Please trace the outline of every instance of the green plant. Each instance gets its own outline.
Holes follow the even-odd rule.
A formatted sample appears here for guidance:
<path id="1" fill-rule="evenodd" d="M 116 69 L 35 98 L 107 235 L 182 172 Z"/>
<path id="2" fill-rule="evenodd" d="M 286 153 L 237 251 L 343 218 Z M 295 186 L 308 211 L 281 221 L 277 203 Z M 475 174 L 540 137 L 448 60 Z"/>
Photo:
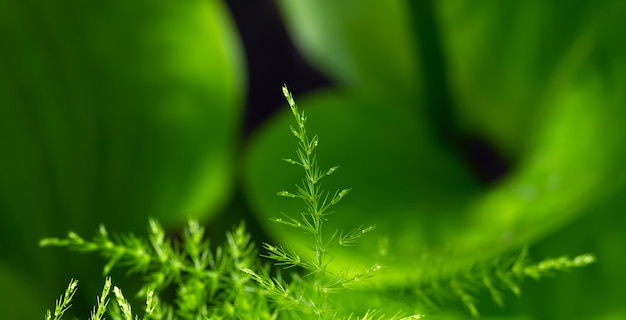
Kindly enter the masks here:
<path id="1" fill-rule="evenodd" d="M 336 262 L 333 255 L 335 246 L 351 247 L 356 245 L 363 236 L 373 231 L 375 226 L 361 225 L 346 232 L 342 230 L 327 231 L 326 224 L 333 211 L 329 210 L 348 194 L 349 188 L 331 193 L 323 191 L 320 180 L 336 171 L 337 167 L 324 170 L 319 167 L 315 150 L 320 142 L 317 136 L 310 137 L 307 133 L 305 115 L 298 108 L 286 86 L 282 89 L 297 123 L 290 131 L 298 139 L 297 160 L 287 159 L 283 160 L 304 170 L 304 177 L 296 192 L 280 191 L 279 196 L 299 199 L 304 202 L 304 211 L 296 215 L 283 214 L 284 218 L 273 218 L 274 222 L 294 228 L 307 235 L 310 241 L 308 251 L 290 248 L 285 244 L 264 244 L 265 253 L 260 256 L 269 259 L 277 268 L 266 265 L 260 260 L 255 246 L 242 223 L 226 235 L 226 243 L 213 249 L 205 236 L 205 230 L 196 220 L 189 220 L 180 241 L 168 239 L 161 225 L 155 220 L 150 220 L 147 240 L 134 235 L 111 237 L 102 224 L 94 240 L 86 240 L 72 231 L 66 238 L 48 238 L 41 240 L 40 246 L 59 246 L 82 252 L 98 252 L 108 260 L 103 269 L 105 276 L 117 265 L 129 267 L 129 273 L 144 274 L 144 284 L 137 294 L 147 300 L 143 319 L 274 319 L 279 318 L 312 319 L 384 319 L 386 311 L 394 315 L 391 319 L 421 319 L 423 310 L 433 310 L 450 297 L 460 300 L 473 316 L 478 316 L 474 293 L 486 289 L 497 304 L 503 305 L 501 290 L 506 288 L 519 295 L 519 281 L 527 277 L 538 279 L 553 272 L 584 266 L 596 261 L 592 255 L 582 255 L 571 259 L 563 257 L 530 264 L 525 248 L 518 256 L 502 257 L 449 273 L 424 275 L 420 284 L 409 283 L 403 289 L 392 285 L 373 284 L 366 281 L 386 266 L 375 263 L 368 268 L 356 271 L 350 265 L 328 266 Z M 113 288 L 117 304 L 110 306 L 107 299 L 113 284 L 108 276 L 101 295 L 89 319 L 102 319 L 107 309 L 112 319 L 140 319 L 132 311 L 131 306 L 118 287 Z M 54 311 L 47 311 L 46 320 L 60 320 L 69 307 L 77 286 L 77 280 L 71 280 L 64 294 L 57 301 Z M 350 298 L 354 294 L 366 294 L 370 299 L 355 304 Z M 174 297 L 168 301 L 159 297 L 169 290 L 175 292 Z M 373 301 L 396 301 L 391 308 Z"/>
<path id="2" fill-rule="evenodd" d="M 99 320 L 103 319 L 108 308 L 110 316 L 114 319 L 132 320 L 140 318 L 133 317 L 131 306 L 118 287 L 113 287 L 114 294 L 117 304 L 117 308 L 109 308 L 109 302 L 108 297 L 112 284 L 111 278 L 107 276 L 101 296 L 97 299 L 97 303 L 90 315 L 89 320 Z M 77 290 L 78 280 L 71 280 L 64 294 L 57 300 L 54 312 L 48 310 L 45 319 L 48 320 L 60 320 L 65 312 L 69 309 L 71 300 Z M 149 291 L 147 295 L 145 313 L 142 319 L 146 320 L 151 318 L 155 318 L 155 311 L 158 301 L 153 291 Z"/>
<path id="3" fill-rule="evenodd" d="M 301 167 L 304 171 L 304 177 L 301 184 L 297 186 L 297 192 L 279 191 L 278 196 L 301 199 L 304 203 L 304 211 L 298 214 L 296 219 L 284 213 L 284 218 L 272 218 L 274 222 L 283 224 L 298 229 L 313 240 L 310 248 L 311 254 L 300 252 L 266 243 L 263 245 L 267 252 L 264 256 L 283 268 L 301 267 L 305 273 L 304 281 L 296 281 L 294 285 L 285 285 L 282 279 L 270 277 L 267 272 L 257 273 L 249 269 L 244 270 L 263 288 L 267 291 L 271 299 L 287 308 L 295 309 L 304 314 L 311 314 L 320 319 L 328 319 L 337 317 L 336 309 L 331 302 L 331 295 L 357 285 L 362 281 L 370 277 L 382 267 L 376 264 L 361 272 L 351 272 L 347 267 L 335 273 L 327 270 L 332 258 L 332 245 L 353 246 L 366 234 L 374 230 L 374 226 L 365 227 L 362 225 L 347 232 L 337 230 L 329 236 L 324 227 L 333 206 L 349 193 L 349 189 L 338 190 L 331 195 L 321 189 L 321 180 L 335 172 L 338 167 L 327 169 L 319 169 L 315 151 L 319 141 L 317 136 L 309 137 L 306 130 L 306 116 L 298 108 L 290 92 L 285 85 L 283 91 L 296 121 L 296 127 L 290 126 L 292 134 L 298 139 L 297 160 L 283 159 L 288 163 Z"/>
<path id="4" fill-rule="evenodd" d="M 487 291 L 494 302 L 502 309 L 505 305 L 502 291 L 507 290 L 519 297 L 521 293 L 520 282 L 527 278 L 538 280 L 544 277 L 553 275 L 559 271 L 568 271 L 572 269 L 587 266 L 595 262 L 595 256 L 590 254 L 584 254 L 571 258 L 565 256 L 545 259 L 539 262 L 533 262 L 528 256 L 528 249 L 524 248 L 517 254 L 506 255 L 487 261 L 479 262 L 468 268 L 445 275 L 434 273 L 428 274 L 420 285 L 415 286 L 413 291 L 409 294 L 404 294 L 419 302 L 423 307 L 430 310 L 440 310 L 441 300 L 437 301 L 443 297 L 458 299 L 474 317 L 479 317 L 479 311 L 476 305 L 477 301 L 476 295 L 483 291 Z"/>
<path id="5" fill-rule="evenodd" d="M 137 295 L 147 298 L 148 309 L 146 316 L 156 319 L 170 319 L 175 317 L 185 319 L 230 318 L 236 315 L 253 315 L 263 318 L 271 318 L 261 291 L 252 286 L 248 278 L 240 269 L 253 267 L 258 261 L 255 254 L 256 250 L 252 243 L 243 223 L 227 234 L 226 243 L 211 250 L 203 228 L 196 220 L 190 220 L 183 233 L 182 242 L 176 242 L 166 239 L 163 229 L 155 220 L 150 220 L 148 240 L 141 239 L 133 235 L 111 239 L 103 225 L 100 228 L 98 234 L 92 241 L 87 241 L 71 231 L 65 239 L 48 238 L 41 241 L 42 246 L 62 246 L 83 252 L 98 252 L 109 261 L 104 268 L 104 273 L 108 274 L 115 265 L 129 266 L 129 273 L 140 273 L 144 275 L 145 282 Z M 130 312 L 129 304 L 125 302 L 119 289 L 114 289 L 123 319 L 128 319 Z M 175 290 L 175 298 L 171 303 L 159 300 L 159 294 L 169 288 Z M 106 296 L 109 291 L 105 289 L 102 296 Z"/>

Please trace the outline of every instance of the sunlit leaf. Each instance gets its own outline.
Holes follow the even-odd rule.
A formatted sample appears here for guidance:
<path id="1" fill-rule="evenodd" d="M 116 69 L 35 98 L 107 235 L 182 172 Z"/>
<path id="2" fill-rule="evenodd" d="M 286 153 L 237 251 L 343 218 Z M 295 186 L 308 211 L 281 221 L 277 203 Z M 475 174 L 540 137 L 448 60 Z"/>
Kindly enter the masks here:
<path id="1" fill-rule="evenodd" d="M 234 157 L 243 89 L 242 55 L 232 24 L 221 1 L 189 1 L 178 3 L 166 1 L 47 2 L 43 1 L 3 1 L 0 5 L 0 157 L 0 207 L 1 259 L 18 261 L 26 265 L 53 267 L 34 255 L 38 239 L 70 229 L 87 234 L 101 222 L 120 230 L 141 230 L 150 215 L 166 223 L 182 222 L 191 216 L 211 217 L 223 206 L 232 188 Z"/>
<path id="2" fill-rule="evenodd" d="M 334 258 L 364 264 L 377 259 L 390 266 L 379 280 L 401 283 L 421 280 L 421 273 L 436 270 L 441 274 L 537 240 L 571 222 L 626 182 L 621 165 L 626 159 L 624 151 L 626 131 L 620 123 L 625 113 L 625 49 L 616 31 L 625 6 L 609 1 L 596 5 L 579 2 L 568 4 L 568 9 L 539 1 L 504 3 L 496 1 L 476 5 L 465 1 L 442 1 L 430 5 L 437 30 L 413 30 L 418 38 L 436 31 L 440 34 L 444 66 L 439 69 L 423 69 L 424 88 L 439 88 L 445 92 L 432 93 L 420 88 L 408 93 L 403 86 L 383 86 L 384 90 L 372 91 L 357 88 L 340 92 L 318 92 L 306 97 L 294 97 L 310 118 L 310 131 L 320 136 L 319 160 L 328 166 L 341 165 L 329 180 L 330 189 L 348 187 L 353 190 L 337 210 L 335 221 L 341 230 L 357 223 L 377 224 L 376 234 L 389 240 L 364 239 L 360 252 L 339 254 Z M 283 117 L 262 130 L 251 148 L 246 168 L 246 191 L 266 228 L 282 240 L 295 246 L 306 241 L 297 232 L 289 233 L 282 226 L 271 224 L 268 219 L 282 212 L 296 216 L 300 210 L 284 198 L 271 197 L 272 193 L 298 183 L 291 169 L 276 157 L 292 157 L 293 144 L 287 131 L 290 123 Z M 477 135 L 511 164 L 510 170 L 496 182 L 485 184 L 480 181 L 463 148 L 464 137 Z M 329 26 L 316 29 L 294 19 L 290 22 L 310 33 L 295 33 L 296 41 L 307 43 L 330 34 L 346 35 L 345 48 L 336 52 L 361 52 L 365 46 L 376 46 L 384 43 L 373 36 L 367 40 L 347 34 L 347 26 L 328 18 Z M 362 75 L 375 73 L 389 61 L 391 70 L 408 53 L 388 50 L 384 59 L 364 58 Z M 311 13 L 317 10 L 333 11 L 330 4 L 284 2 Z M 450 105 L 424 105 L 438 100 L 421 97 L 427 95 L 448 94 Z M 385 257 L 366 255 L 380 243 L 388 243 Z M 447 124 L 433 118 L 433 112 L 449 107 Z M 336 68 L 339 78 L 357 76 L 351 70 Z M 300 46 L 314 60 L 319 47 Z M 429 87 L 426 82 L 430 79 L 444 81 L 443 86 Z M 429 55 L 414 54 L 414 60 L 424 67 L 428 62 L 419 58 Z M 437 77 L 429 72 L 446 72 L 446 77 Z M 325 63 L 324 67 L 333 67 L 340 60 Z M 396 12 L 395 20 L 405 18 Z M 399 71 L 398 80 L 406 75 Z M 432 50 L 424 46 L 420 52 Z"/>

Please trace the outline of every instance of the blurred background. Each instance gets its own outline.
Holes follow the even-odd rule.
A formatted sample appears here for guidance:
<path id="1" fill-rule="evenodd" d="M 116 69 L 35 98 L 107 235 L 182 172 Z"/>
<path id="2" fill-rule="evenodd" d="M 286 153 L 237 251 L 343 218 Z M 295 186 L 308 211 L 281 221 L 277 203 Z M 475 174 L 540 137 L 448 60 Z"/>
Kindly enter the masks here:
<path id="1" fill-rule="evenodd" d="M 520 299 L 510 294 L 501 310 L 485 295 L 478 306 L 485 318 L 538 319 L 626 319 L 625 233 L 626 131 L 626 46 L 622 34 L 626 5 L 621 1 L 480 1 L 271 0 L 109 1 L 97 4 L 74 0 L 51 3 L 36 0 L 0 1 L 0 318 L 5 319 L 41 318 L 73 277 L 81 281 L 74 305 L 79 316 L 87 315 L 103 283 L 101 258 L 37 246 L 41 237 L 63 237 L 69 229 L 89 238 L 103 222 L 111 233 L 145 233 L 148 217 L 158 218 L 174 235 L 190 216 L 201 219 L 216 240 L 243 218 L 256 239 L 293 243 L 295 248 L 306 248 L 307 239 L 268 221 L 281 212 L 298 212 L 300 205 L 274 195 L 300 181 L 299 172 L 279 159 L 294 157 L 295 142 L 288 129 L 291 122 L 280 88 L 286 83 L 309 118 L 309 131 L 320 135 L 319 161 L 323 167 L 342 166 L 324 185 L 328 189 L 352 187 L 352 194 L 339 205 L 331 226 L 346 229 L 363 224 L 377 224 L 377 232 L 359 247 L 337 252 L 335 262 L 359 266 L 379 261 L 389 267 L 378 280 L 399 287 L 419 284 L 428 272 L 448 273 L 527 245 L 535 259 L 593 252 L 599 261 L 590 267 L 523 285 Z M 118 286 L 134 286 L 123 270 L 113 275 Z M 451 305 L 464 318 L 462 306 Z"/>

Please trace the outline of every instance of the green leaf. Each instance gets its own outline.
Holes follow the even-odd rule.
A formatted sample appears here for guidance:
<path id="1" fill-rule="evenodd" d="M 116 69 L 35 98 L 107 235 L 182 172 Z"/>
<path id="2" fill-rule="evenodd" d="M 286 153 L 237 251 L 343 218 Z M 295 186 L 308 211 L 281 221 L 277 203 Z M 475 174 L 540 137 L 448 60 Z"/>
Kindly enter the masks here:
<path id="1" fill-rule="evenodd" d="M 566 11 L 560 2 L 533 1 L 515 1 L 509 2 L 489 1 L 478 3 L 460 0 L 435 1 L 433 14 L 438 22 L 450 91 L 453 95 L 456 122 L 465 130 L 488 138 L 508 157 L 522 157 L 533 142 L 532 134 L 527 128 L 539 125 L 543 122 L 545 113 L 557 107 L 548 101 L 568 88 L 574 79 L 586 76 L 580 73 L 590 71 L 604 73 L 608 65 L 603 66 L 605 58 L 618 57 L 624 48 L 615 42 L 620 37 L 613 30 L 623 25 L 619 18 L 626 8 L 621 1 L 601 1 L 591 2 L 582 0 L 568 1 Z"/>
<path id="2" fill-rule="evenodd" d="M 432 2 L 432 18 L 441 32 L 421 30 L 418 38 L 433 33 L 441 35 L 445 77 L 437 78 L 424 69 L 422 77 L 450 81 L 435 87 L 446 91 L 433 93 L 418 88 L 416 92 L 407 92 L 403 86 L 384 86 L 374 91 L 358 87 L 343 91 L 318 92 L 306 97 L 295 97 L 308 116 L 309 132 L 320 136 L 319 161 L 322 168 L 340 165 L 341 169 L 328 178 L 329 189 L 347 187 L 353 190 L 336 210 L 333 219 L 340 230 L 361 223 L 377 225 L 377 231 L 352 251 L 336 250 L 335 260 L 366 265 L 376 260 L 388 266 L 384 275 L 374 278 L 384 282 L 422 281 L 422 273 L 436 270 L 443 275 L 474 262 L 535 241 L 572 221 L 626 182 L 621 163 L 625 161 L 626 130 L 620 121 L 625 115 L 626 49 L 617 31 L 626 8 L 617 2 L 605 1 L 588 11 L 590 4 L 575 3 L 568 9 L 538 1 L 503 5 L 496 1 L 477 5 L 463 1 Z M 294 218 L 302 209 L 272 194 L 298 183 L 292 167 L 278 160 L 293 157 L 293 140 L 288 133 L 289 121 L 282 116 L 258 134 L 249 151 L 245 169 L 245 191 L 265 228 L 281 242 L 303 248 L 307 239 L 301 234 L 268 221 L 282 212 Z M 477 134 L 492 144 L 515 165 L 508 175 L 493 185 L 483 185 L 465 160 L 459 145 L 466 134 Z M 402 83 L 406 73 L 394 71 L 395 63 L 408 53 L 388 49 L 384 58 L 360 64 L 363 83 L 380 68 L 389 67 L 389 76 Z M 326 39 L 329 34 L 346 34 L 347 25 L 337 24 L 330 17 L 326 27 L 313 28 L 309 21 L 292 18 L 291 22 L 310 33 L 295 33 L 296 40 L 305 43 L 314 39 Z M 350 50 L 342 50 L 322 41 L 315 49 L 305 47 L 305 53 L 358 52 L 366 57 L 366 41 L 376 42 L 376 37 L 367 38 L 367 27 L 362 23 L 363 34 L 345 38 Z M 337 10 L 347 17 L 342 5 L 304 3 L 309 12 Z M 450 94 L 451 106 L 427 105 L 437 100 L 420 97 L 419 92 L 435 95 Z M 450 107 L 447 127 L 433 120 L 431 110 Z M 318 62 L 341 73 L 340 77 L 357 77 L 353 71 L 336 67 L 341 60 Z M 359 5 L 353 8 L 356 16 L 378 13 Z M 388 244 L 381 256 L 371 255 L 380 244 Z M 452 130 L 442 140 L 441 130 Z M 403 20 L 399 12 L 391 20 Z"/>
<path id="3" fill-rule="evenodd" d="M 369 90 L 382 91 L 401 86 L 403 90 L 415 90 L 417 81 L 415 77 L 416 61 L 413 57 L 415 53 L 415 45 L 408 27 L 409 23 L 405 3 L 399 1 L 353 0 L 336 1 L 330 0 L 279 0 L 278 4 L 287 27 L 299 49 L 318 68 L 345 85 L 354 86 L 366 86 Z M 389 59 L 391 53 L 394 59 Z"/>
<path id="4" fill-rule="evenodd" d="M 3 239 L 0 249 L 2 260 L 47 267 L 52 275 L 54 266 L 36 257 L 38 239 L 72 230 L 86 234 L 101 222 L 118 230 L 141 231 L 149 215 L 165 223 L 181 223 L 190 216 L 211 217 L 223 206 L 232 189 L 235 143 L 238 136 L 238 121 L 241 110 L 244 78 L 241 52 L 234 27 L 222 2 L 218 1 L 109 1 L 104 2 L 64 1 L 60 3 L 9 0 L 0 4 L 0 136 L 0 229 Z"/>

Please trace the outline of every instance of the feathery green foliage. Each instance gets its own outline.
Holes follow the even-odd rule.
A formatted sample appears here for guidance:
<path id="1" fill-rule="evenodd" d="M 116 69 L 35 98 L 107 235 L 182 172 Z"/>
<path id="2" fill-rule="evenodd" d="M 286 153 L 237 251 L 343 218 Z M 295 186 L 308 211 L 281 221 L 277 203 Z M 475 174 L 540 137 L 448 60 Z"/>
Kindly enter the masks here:
<path id="1" fill-rule="evenodd" d="M 140 273 L 144 275 L 145 283 L 137 295 L 146 297 L 146 314 L 143 319 L 183 319 L 230 318 L 236 315 L 250 315 L 269 319 L 273 317 L 265 303 L 263 292 L 254 286 L 240 269 L 253 267 L 258 261 L 255 247 L 252 243 L 243 223 L 227 234 L 227 243 L 212 250 L 204 236 L 205 231 L 196 220 L 190 220 L 183 233 L 182 243 L 166 239 L 162 227 L 155 221 L 151 219 L 147 241 L 132 235 L 111 239 L 102 225 L 98 234 L 92 241 L 87 241 L 71 231 L 65 239 L 48 238 L 41 241 L 42 246 L 63 246 L 82 252 L 96 251 L 109 260 L 103 269 L 106 275 L 116 265 L 128 266 L 131 273 Z M 133 319 L 130 306 L 119 288 L 115 287 L 114 292 L 119 309 L 111 308 L 114 319 Z M 159 300 L 159 293 L 171 286 L 176 292 L 176 298 L 171 303 Z M 110 284 L 106 284 L 96 314 L 101 316 L 106 305 L 105 298 L 109 291 Z"/>
<path id="2" fill-rule="evenodd" d="M 338 167 L 334 167 L 325 170 L 319 168 L 315 152 L 320 139 L 316 136 L 310 137 L 306 130 L 306 116 L 298 108 L 290 92 L 284 85 L 283 93 L 288 102 L 296 122 L 296 127 L 290 126 L 292 134 L 298 139 L 297 160 L 283 159 L 290 164 L 300 166 L 305 173 L 301 184 L 296 186 L 297 192 L 279 191 L 278 196 L 300 199 L 304 202 L 304 210 L 295 218 L 284 213 L 284 218 L 273 218 L 275 222 L 299 229 L 312 239 L 311 253 L 299 252 L 266 243 L 262 246 L 268 251 L 263 256 L 274 261 L 275 264 L 284 268 L 301 267 L 306 275 L 301 278 L 296 278 L 290 283 L 285 283 L 284 279 L 271 277 L 267 272 L 257 273 L 249 269 L 244 270 L 263 288 L 267 291 L 270 299 L 286 308 L 296 310 L 300 313 L 312 315 L 318 319 L 336 318 L 339 313 L 336 306 L 332 306 L 331 295 L 355 286 L 364 279 L 370 277 L 381 268 L 378 264 L 360 272 L 350 272 L 347 268 L 337 273 L 330 272 L 327 267 L 333 258 L 329 252 L 335 244 L 346 246 L 355 245 L 362 236 L 374 230 L 374 226 L 363 227 L 362 225 L 348 232 L 336 231 L 328 236 L 324 229 L 325 223 L 331 213 L 330 209 L 349 193 L 349 189 L 337 190 L 333 195 L 321 189 L 321 179 L 334 173 Z"/>
<path id="3" fill-rule="evenodd" d="M 503 290 L 508 290 L 518 297 L 521 292 L 520 285 L 521 281 L 529 277 L 535 280 L 551 275 L 559 271 L 568 271 L 572 269 L 587 266 L 595 262 L 596 258 L 590 254 L 584 254 L 571 258 L 565 256 L 545 259 L 539 262 L 533 262 L 528 256 L 528 249 L 524 248 L 519 254 L 499 257 L 489 261 L 478 263 L 463 271 L 444 276 L 432 274 L 426 277 L 433 280 L 425 281 L 419 286 L 415 287 L 411 295 L 412 299 L 419 301 L 425 308 L 433 310 L 439 309 L 443 298 L 460 300 L 470 313 L 475 317 L 479 317 L 479 311 L 476 305 L 477 300 L 476 295 L 482 291 L 487 290 L 493 301 L 500 307 L 504 307 Z"/>
<path id="4" fill-rule="evenodd" d="M 72 298 L 75 294 L 78 281 L 72 279 L 69 284 L 63 295 L 57 300 L 55 305 L 54 314 L 48 309 L 45 319 L 48 320 L 53 320 L 51 319 L 57 320 L 61 319 L 64 313 L 68 310 L 71 305 L 70 303 Z"/>
<path id="5" fill-rule="evenodd" d="M 382 312 L 362 301 L 360 310 L 351 310 L 352 306 L 342 305 L 348 290 L 361 291 L 374 297 L 395 301 L 398 308 L 390 319 L 422 319 L 422 310 L 436 310 L 450 298 L 460 300 L 474 317 L 480 315 L 476 306 L 476 294 L 481 290 L 487 290 L 496 304 L 503 306 L 502 290 L 508 290 L 519 296 L 519 282 L 525 278 L 539 279 L 554 272 L 585 266 L 595 261 L 595 257 L 588 254 L 571 259 L 564 257 L 531 263 L 526 248 L 517 256 L 501 257 L 489 262 L 478 263 L 452 275 L 433 274 L 425 275 L 420 285 L 403 288 L 364 287 L 365 279 L 372 277 L 384 267 L 375 264 L 364 270 L 356 271 L 347 266 L 328 268 L 333 261 L 332 250 L 334 246 L 355 246 L 365 234 L 373 231 L 376 227 L 361 225 L 349 231 L 338 230 L 330 231 L 325 228 L 333 207 L 347 195 L 350 189 L 344 189 L 329 193 L 322 190 L 321 179 L 337 171 L 337 166 L 324 170 L 319 168 L 315 150 L 319 142 L 318 136 L 310 137 L 306 130 L 306 117 L 298 108 L 290 92 L 283 86 L 283 91 L 297 124 L 290 131 L 298 139 L 297 160 L 287 159 L 283 160 L 304 170 L 304 177 L 295 192 L 281 191 L 277 195 L 302 200 L 305 210 L 295 215 L 286 214 L 272 221 L 300 230 L 311 238 L 309 252 L 300 252 L 280 244 L 263 243 L 265 253 L 259 256 L 243 222 L 226 235 L 226 244 L 212 248 L 206 238 L 205 230 L 196 220 L 190 220 L 179 241 L 166 238 L 164 230 L 156 220 L 150 220 L 147 240 L 133 235 L 111 237 L 105 227 L 101 226 L 93 240 L 86 240 L 72 231 L 64 238 L 41 239 L 40 246 L 59 246 L 82 252 L 97 252 L 108 260 L 103 269 L 105 276 L 116 266 L 129 267 L 129 273 L 141 273 L 145 282 L 137 294 L 146 300 L 143 320 L 160 319 L 388 319 Z M 112 285 L 111 279 L 107 276 L 102 293 L 88 319 L 103 320 L 106 313 L 114 320 L 139 320 L 121 289 Z M 47 311 L 46 320 L 60 320 L 69 308 L 77 287 L 77 281 L 72 279 L 64 294 L 57 300 L 54 311 Z M 160 294 L 167 289 L 172 289 L 176 296 L 170 301 L 160 300 Z M 259 257 L 269 259 L 275 267 L 264 265 Z M 116 303 L 108 303 L 112 287 Z"/>

